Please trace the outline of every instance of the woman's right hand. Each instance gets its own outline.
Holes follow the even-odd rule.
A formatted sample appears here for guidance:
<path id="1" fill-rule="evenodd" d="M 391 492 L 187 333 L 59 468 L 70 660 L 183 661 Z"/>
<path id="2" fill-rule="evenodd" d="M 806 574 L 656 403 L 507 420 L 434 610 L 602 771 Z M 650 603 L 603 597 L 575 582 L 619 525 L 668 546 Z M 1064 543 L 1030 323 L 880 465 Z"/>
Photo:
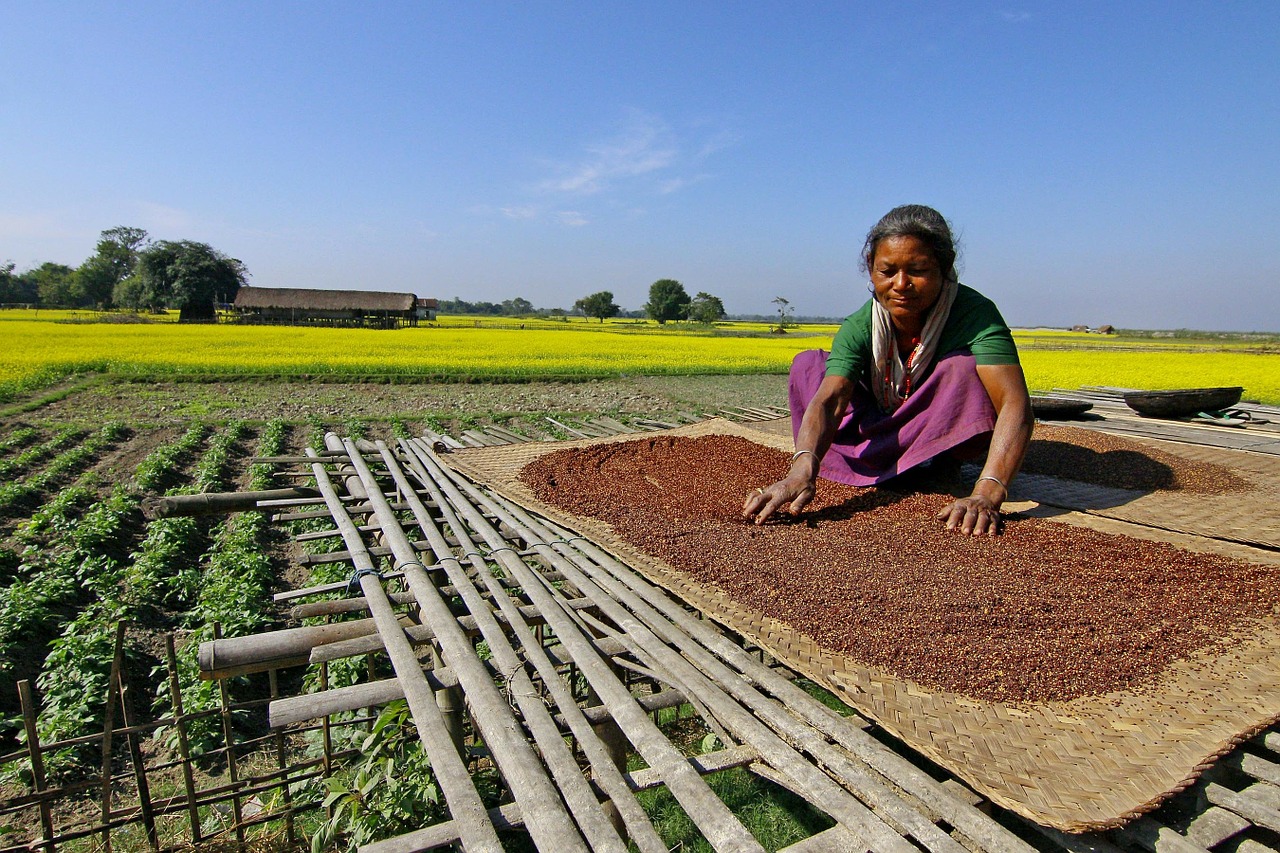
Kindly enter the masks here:
<path id="1" fill-rule="evenodd" d="M 791 515 L 798 515 L 816 494 L 816 484 L 814 480 L 799 476 L 792 475 L 767 487 L 756 489 L 747 496 L 743 506 L 743 519 L 761 525 L 776 512 L 785 507 Z"/>

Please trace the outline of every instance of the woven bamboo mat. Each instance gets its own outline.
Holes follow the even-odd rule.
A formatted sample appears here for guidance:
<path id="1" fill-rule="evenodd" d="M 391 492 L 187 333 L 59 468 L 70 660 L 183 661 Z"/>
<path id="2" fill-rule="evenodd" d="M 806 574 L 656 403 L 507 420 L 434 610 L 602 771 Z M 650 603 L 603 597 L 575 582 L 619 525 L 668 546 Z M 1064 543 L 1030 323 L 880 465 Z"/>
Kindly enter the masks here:
<path id="1" fill-rule="evenodd" d="M 1272 549 L 1280 549 L 1280 458 L 1230 449 L 1188 445 L 1128 436 L 1129 440 L 1193 461 L 1217 464 L 1231 469 L 1250 484 L 1247 490 L 1221 495 L 1210 495 L 1179 491 L 1132 491 L 1098 486 L 1024 472 L 1010 487 L 1011 500 L 1031 500 L 1143 525 Z"/>
<path id="2" fill-rule="evenodd" d="M 517 477 L 522 467 L 543 454 L 577 446 L 642 439 L 651 433 L 567 442 L 524 444 L 461 451 L 447 457 L 452 467 L 598 542 L 669 590 L 827 688 L 913 748 L 960 777 L 989 799 L 1043 825 L 1074 833 L 1111 828 L 1156 807 L 1163 799 L 1191 783 L 1211 762 L 1280 717 L 1280 618 L 1262 623 L 1247 642 L 1173 664 L 1154 688 L 1054 703 L 1000 704 L 927 689 L 834 653 L 787 625 L 762 615 L 618 539 L 608 524 L 572 515 L 538 501 Z M 721 421 L 709 421 L 661 433 L 688 436 L 734 434 L 784 451 L 791 448 L 790 433 Z M 1101 529 L 1124 527 L 1126 533 L 1141 535 L 1142 527 L 1070 511 L 1061 520 Z M 1212 550 L 1243 556 L 1254 550 L 1217 539 Z M 1166 541 L 1192 538 L 1159 529 L 1150 537 Z"/>

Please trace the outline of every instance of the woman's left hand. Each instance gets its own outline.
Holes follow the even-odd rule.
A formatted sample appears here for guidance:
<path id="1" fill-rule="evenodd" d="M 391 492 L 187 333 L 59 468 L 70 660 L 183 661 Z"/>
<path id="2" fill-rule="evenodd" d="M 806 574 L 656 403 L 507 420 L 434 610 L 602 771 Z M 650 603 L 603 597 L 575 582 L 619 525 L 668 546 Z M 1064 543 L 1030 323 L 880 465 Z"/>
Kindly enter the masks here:
<path id="1" fill-rule="evenodd" d="M 947 529 L 967 535 L 996 535 L 1000 532 L 1001 518 L 998 504 L 990 499 L 980 495 L 972 495 L 957 500 L 942 508 L 937 515 L 938 520 L 944 523 Z"/>

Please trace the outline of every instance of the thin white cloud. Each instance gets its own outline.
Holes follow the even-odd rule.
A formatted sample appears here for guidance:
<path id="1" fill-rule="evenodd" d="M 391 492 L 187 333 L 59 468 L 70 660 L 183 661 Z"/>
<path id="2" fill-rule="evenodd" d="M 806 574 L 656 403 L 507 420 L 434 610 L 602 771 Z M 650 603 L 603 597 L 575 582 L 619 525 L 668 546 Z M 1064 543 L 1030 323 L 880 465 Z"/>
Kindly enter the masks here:
<path id="1" fill-rule="evenodd" d="M 519 220 L 530 220 L 538 218 L 539 212 L 536 206 L 532 205 L 513 205 L 511 206 L 505 206 L 500 208 L 501 213 L 508 218 Z"/>
<path id="2" fill-rule="evenodd" d="M 574 227 L 586 226 L 590 222 L 581 212 L 572 210 L 566 210 L 564 211 L 559 211 L 556 215 L 557 220 L 562 224 Z"/>
<path id="3" fill-rule="evenodd" d="M 661 119 L 651 115 L 637 112 L 633 114 L 623 131 L 608 141 L 589 146 L 584 159 L 559 166 L 557 177 L 542 182 L 540 190 L 585 195 L 596 194 L 609 188 L 622 179 L 644 175 L 670 167 L 677 158 L 678 151 L 669 128 Z"/>
<path id="4" fill-rule="evenodd" d="M 580 157 L 547 161 L 551 175 L 527 187 L 536 200 L 495 207 L 479 206 L 471 210 L 476 213 L 500 213 L 508 219 L 581 227 L 598 218 L 590 208 L 594 206 L 614 212 L 629 211 L 632 216 L 642 215 L 642 208 L 634 203 L 641 198 L 671 194 L 711 177 L 702 162 L 741 141 L 739 135 L 710 120 L 694 121 L 683 135 L 677 133 L 659 116 L 637 110 L 629 113 L 616 133 L 606 139 L 584 146 Z M 573 208 L 559 208 L 553 198 L 572 199 Z"/>
<path id="5" fill-rule="evenodd" d="M 1006 10 L 1001 13 L 1001 17 L 1005 20 L 1012 23 L 1021 23 L 1031 19 L 1031 13 L 1023 10 Z"/>

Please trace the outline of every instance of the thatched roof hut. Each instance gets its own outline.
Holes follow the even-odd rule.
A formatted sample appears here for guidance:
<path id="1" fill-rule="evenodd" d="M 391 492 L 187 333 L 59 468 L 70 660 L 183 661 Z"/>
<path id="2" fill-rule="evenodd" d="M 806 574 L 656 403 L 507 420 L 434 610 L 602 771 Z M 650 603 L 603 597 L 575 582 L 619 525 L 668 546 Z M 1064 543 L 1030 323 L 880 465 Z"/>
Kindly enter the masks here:
<path id="1" fill-rule="evenodd" d="M 402 325 L 416 325 L 419 319 L 434 319 L 434 306 L 435 300 L 421 300 L 413 294 L 377 291 L 333 290 L 302 288 L 275 288 L 246 286 L 239 289 L 233 306 L 241 322 L 310 325 L 370 326 L 380 328 L 393 328 Z"/>

